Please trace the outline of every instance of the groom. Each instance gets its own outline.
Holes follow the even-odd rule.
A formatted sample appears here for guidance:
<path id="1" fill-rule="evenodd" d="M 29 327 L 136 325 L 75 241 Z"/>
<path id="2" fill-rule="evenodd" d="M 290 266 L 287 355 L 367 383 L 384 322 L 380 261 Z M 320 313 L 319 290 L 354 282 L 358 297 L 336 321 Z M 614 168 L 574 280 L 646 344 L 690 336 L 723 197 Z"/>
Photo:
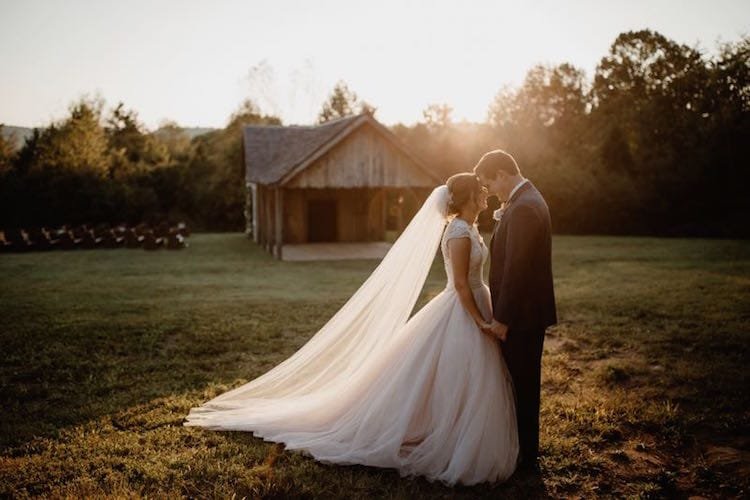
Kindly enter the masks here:
<path id="1" fill-rule="evenodd" d="M 504 202 L 504 207 L 493 214 L 496 221 L 490 247 L 491 255 L 489 280 L 493 309 L 493 320 L 489 331 L 502 341 L 501 350 L 513 381 L 516 398 L 516 410 L 520 449 L 520 468 L 538 469 L 540 387 L 541 381 L 541 358 L 545 329 L 557 322 L 551 265 L 551 227 L 548 206 L 539 191 L 522 175 L 514 157 L 501 150 L 495 150 L 485 154 L 473 169 L 482 185 Z"/>

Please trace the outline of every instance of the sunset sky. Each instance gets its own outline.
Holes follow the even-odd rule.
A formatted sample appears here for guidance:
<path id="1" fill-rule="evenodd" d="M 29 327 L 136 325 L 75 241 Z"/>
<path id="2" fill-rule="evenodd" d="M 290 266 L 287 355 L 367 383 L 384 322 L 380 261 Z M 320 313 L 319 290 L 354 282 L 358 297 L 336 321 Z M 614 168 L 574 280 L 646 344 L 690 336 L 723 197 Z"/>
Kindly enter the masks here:
<path id="1" fill-rule="evenodd" d="M 453 106 L 455 119 L 484 120 L 490 101 L 503 84 L 518 85 L 533 64 L 571 62 L 590 75 L 619 32 L 648 28 L 657 30 L 669 38 L 713 52 L 718 40 L 733 41 L 750 32 L 750 0 L 508 1 L 325 1 L 127 0 L 0 0 L 0 124 L 39 127 L 64 116 L 70 103 L 85 94 L 102 96 L 110 107 L 119 101 L 136 110 L 146 126 L 153 128 L 166 118 L 185 126 L 222 127 L 244 98 L 253 97 L 265 112 L 280 115 L 285 123 L 312 123 L 334 83 L 342 78 L 361 97 L 377 107 L 377 117 L 386 124 L 416 122 L 429 104 L 446 102 Z"/>

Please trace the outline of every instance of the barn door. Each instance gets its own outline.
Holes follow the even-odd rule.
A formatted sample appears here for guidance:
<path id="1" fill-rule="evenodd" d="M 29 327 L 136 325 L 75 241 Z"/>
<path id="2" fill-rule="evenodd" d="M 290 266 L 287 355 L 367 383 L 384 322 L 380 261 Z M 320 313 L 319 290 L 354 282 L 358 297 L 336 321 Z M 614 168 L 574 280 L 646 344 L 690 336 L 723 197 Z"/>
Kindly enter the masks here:
<path id="1" fill-rule="evenodd" d="M 308 242 L 328 242 L 337 241 L 337 204 L 336 200 L 308 200 L 307 214 Z"/>

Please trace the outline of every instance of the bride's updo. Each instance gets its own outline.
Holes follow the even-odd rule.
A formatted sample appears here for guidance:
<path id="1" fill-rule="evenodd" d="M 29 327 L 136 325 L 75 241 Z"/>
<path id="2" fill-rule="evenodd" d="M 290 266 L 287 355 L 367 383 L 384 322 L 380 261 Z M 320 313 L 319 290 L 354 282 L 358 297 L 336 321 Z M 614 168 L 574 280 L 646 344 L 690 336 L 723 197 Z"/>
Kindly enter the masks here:
<path id="1" fill-rule="evenodd" d="M 479 194 L 482 186 L 476 176 L 472 173 L 461 173 L 451 176 L 446 182 L 450 196 L 447 209 L 447 215 L 454 215 L 458 214 L 467 202 L 471 200 L 475 196 Z"/>

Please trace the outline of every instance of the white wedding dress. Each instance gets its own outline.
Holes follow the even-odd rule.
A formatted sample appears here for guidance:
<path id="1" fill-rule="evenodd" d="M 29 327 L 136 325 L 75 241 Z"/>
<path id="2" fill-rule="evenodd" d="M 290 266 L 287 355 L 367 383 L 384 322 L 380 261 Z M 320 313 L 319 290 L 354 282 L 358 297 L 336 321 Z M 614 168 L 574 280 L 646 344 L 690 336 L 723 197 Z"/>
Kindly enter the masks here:
<path id="1" fill-rule="evenodd" d="M 437 188 L 375 272 L 342 309 L 297 353 L 263 376 L 191 410 L 185 425 L 220 430 L 248 431 L 267 440 L 286 444 L 287 449 L 302 450 L 321 462 L 395 468 L 403 475 L 419 475 L 451 485 L 506 480 L 516 467 L 518 444 L 512 386 L 497 342 L 481 332 L 461 304 L 455 288 L 447 242 L 454 237 L 471 239 L 469 280 L 477 305 L 485 318 L 491 319 L 490 291 L 483 281 L 482 268 L 488 252 L 476 227 L 454 217 L 445 227 L 446 187 Z M 444 257 L 447 287 L 413 316 L 408 319 L 433 258 L 437 241 L 420 242 L 411 237 L 434 237 L 436 233 Z M 417 277 L 408 274 L 417 268 Z"/>

